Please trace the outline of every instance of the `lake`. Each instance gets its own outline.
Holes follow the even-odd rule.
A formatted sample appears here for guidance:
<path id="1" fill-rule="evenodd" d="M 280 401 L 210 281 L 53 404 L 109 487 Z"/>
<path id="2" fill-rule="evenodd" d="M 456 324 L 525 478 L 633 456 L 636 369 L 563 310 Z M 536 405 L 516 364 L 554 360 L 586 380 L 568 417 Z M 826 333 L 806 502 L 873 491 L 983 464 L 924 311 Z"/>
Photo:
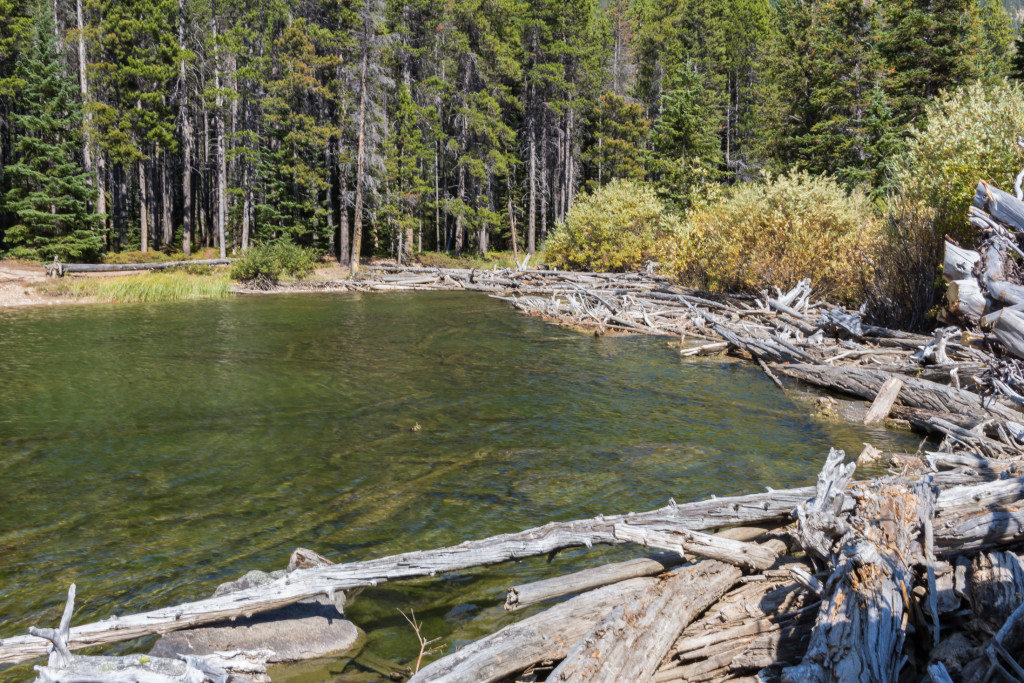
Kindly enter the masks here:
<path id="1" fill-rule="evenodd" d="M 668 338 L 595 336 L 556 327 L 516 313 L 506 303 L 473 293 L 421 292 L 390 294 L 301 294 L 159 304 L 97 305 L 0 311 L 0 637 L 24 633 L 29 625 L 56 626 L 69 582 L 79 585 L 75 624 L 208 596 L 217 585 L 253 569 L 283 569 L 294 547 L 308 547 L 339 563 L 443 545 L 560 520 L 655 508 L 667 503 L 812 483 L 831 445 L 857 454 L 864 440 L 888 449 L 915 449 L 918 441 L 909 434 L 815 419 L 808 402 L 783 395 L 754 365 L 723 359 L 681 359 Z M 373 665 L 405 666 L 419 651 L 413 634 L 396 610 L 414 608 L 428 638 L 441 637 L 451 647 L 527 614 L 503 612 L 504 587 L 643 552 L 634 547 L 563 552 L 550 565 L 542 558 L 364 591 L 349 602 L 346 614 L 369 635 L 361 661 L 335 660 L 288 672 L 293 680 L 374 680 Z M 0 678 L 25 680 L 32 672 L 26 664 L 0 673 Z M 137 641 L 108 651 L 149 646 Z"/>

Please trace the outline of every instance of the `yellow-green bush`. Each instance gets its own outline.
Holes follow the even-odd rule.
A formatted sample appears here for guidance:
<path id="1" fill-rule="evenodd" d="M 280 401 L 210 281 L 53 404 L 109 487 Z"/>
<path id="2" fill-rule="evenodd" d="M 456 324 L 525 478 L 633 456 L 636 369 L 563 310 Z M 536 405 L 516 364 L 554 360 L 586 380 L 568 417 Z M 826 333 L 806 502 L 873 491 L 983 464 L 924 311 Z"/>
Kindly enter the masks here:
<path id="1" fill-rule="evenodd" d="M 543 246 L 545 262 L 559 268 L 615 272 L 643 269 L 649 260 L 665 264 L 675 261 L 682 232 L 680 220 L 668 211 L 650 186 L 625 180 L 616 180 L 588 195 L 581 196 L 573 205 L 565 222 L 557 225 Z"/>
<path id="2" fill-rule="evenodd" d="M 905 203 L 917 202 L 934 209 L 938 240 L 945 232 L 967 243 L 973 242 L 974 232 L 968 226 L 966 214 L 979 180 L 985 180 L 1011 192 L 1014 179 L 1021 168 L 1023 155 L 1015 140 L 1024 133 L 1024 86 L 1004 81 L 993 85 L 975 83 L 941 95 L 927 107 L 925 127 L 911 132 L 908 152 L 896 161 L 893 177 L 895 189 Z"/>
<path id="3" fill-rule="evenodd" d="M 741 184 L 717 203 L 690 213 L 687 221 L 684 247 L 676 266 L 680 278 L 711 289 L 757 291 L 776 286 L 786 290 L 803 278 L 810 277 L 817 292 L 846 301 L 859 299 L 869 275 L 866 257 L 877 244 L 880 224 L 867 197 L 859 191 L 848 193 L 831 177 L 815 176 L 802 171 L 794 171 L 786 175 L 765 178 L 765 182 Z"/>

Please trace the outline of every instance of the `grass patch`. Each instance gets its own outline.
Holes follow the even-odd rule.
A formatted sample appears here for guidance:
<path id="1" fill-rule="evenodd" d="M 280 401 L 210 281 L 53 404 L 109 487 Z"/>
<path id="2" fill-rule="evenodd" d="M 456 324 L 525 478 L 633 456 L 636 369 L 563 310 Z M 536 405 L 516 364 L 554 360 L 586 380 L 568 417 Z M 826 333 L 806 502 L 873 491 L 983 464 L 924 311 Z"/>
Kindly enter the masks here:
<path id="1" fill-rule="evenodd" d="M 180 272 L 160 272 L 111 277 L 68 277 L 43 286 L 42 290 L 54 295 L 75 298 L 94 298 L 101 301 L 114 302 L 157 302 L 207 298 L 224 298 L 230 294 L 230 282 L 225 273 L 216 273 L 209 276 Z"/>

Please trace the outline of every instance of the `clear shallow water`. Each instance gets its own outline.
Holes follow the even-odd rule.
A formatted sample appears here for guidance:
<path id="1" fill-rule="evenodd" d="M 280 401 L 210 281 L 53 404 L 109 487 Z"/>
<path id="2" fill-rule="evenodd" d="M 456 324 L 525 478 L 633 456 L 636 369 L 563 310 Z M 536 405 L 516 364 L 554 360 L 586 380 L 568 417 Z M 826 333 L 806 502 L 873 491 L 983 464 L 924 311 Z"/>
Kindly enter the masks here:
<path id="1" fill-rule="evenodd" d="M 678 501 L 811 483 L 830 445 L 858 453 L 862 442 L 914 449 L 911 435 L 813 420 L 806 405 L 794 404 L 752 365 L 716 360 L 682 360 L 665 338 L 599 338 L 555 327 L 515 313 L 502 302 L 469 293 L 290 295 L 152 305 L 105 305 L 0 311 L 0 637 L 22 633 L 30 625 L 56 625 L 68 582 L 79 584 L 75 624 L 207 596 L 218 584 L 252 569 L 282 569 L 295 546 L 309 547 L 339 562 L 449 544 L 563 519 L 658 507 L 671 497 Z M 396 608 L 415 608 L 428 637 L 442 636 L 449 645 L 480 635 L 513 618 L 500 610 L 504 587 L 600 562 L 624 549 L 562 553 L 550 566 L 541 559 L 366 591 L 351 601 L 347 614 L 369 634 L 363 665 L 335 662 L 309 679 L 338 680 L 343 668 L 355 681 L 373 656 L 399 665 L 415 658 L 418 647 Z M 0 671 L 0 678 L 27 678 L 27 667 Z"/>

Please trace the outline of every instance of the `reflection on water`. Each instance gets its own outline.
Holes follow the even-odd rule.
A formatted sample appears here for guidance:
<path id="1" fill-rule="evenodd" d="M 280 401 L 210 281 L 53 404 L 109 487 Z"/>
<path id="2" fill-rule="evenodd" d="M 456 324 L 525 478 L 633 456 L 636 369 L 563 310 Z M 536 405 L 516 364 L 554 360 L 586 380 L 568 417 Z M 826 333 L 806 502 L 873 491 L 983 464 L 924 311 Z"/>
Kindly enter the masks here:
<path id="1" fill-rule="evenodd" d="M 448 544 L 561 519 L 657 507 L 665 503 L 811 482 L 830 445 L 858 453 L 861 441 L 906 448 L 917 446 L 909 436 L 817 421 L 783 395 L 753 366 L 719 360 L 682 360 L 663 338 L 599 338 L 557 328 L 514 313 L 504 303 L 467 292 L 381 295 L 293 295 L 154 305 L 89 306 L 0 312 L 0 637 L 23 632 L 30 624 L 56 624 L 67 582 L 79 583 L 75 623 L 204 597 L 218 584 L 253 568 L 281 569 L 295 546 L 306 546 L 341 562 Z M 444 636 L 450 644 L 478 636 L 513 618 L 501 611 L 502 588 L 623 554 L 623 549 L 563 553 L 550 566 L 542 559 L 366 591 L 353 600 L 348 614 L 368 632 L 367 654 L 403 664 L 416 655 L 415 640 L 395 609 L 414 607 L 429 637 Z M 21 666 L 6 677 L 26 677 Z"/>

